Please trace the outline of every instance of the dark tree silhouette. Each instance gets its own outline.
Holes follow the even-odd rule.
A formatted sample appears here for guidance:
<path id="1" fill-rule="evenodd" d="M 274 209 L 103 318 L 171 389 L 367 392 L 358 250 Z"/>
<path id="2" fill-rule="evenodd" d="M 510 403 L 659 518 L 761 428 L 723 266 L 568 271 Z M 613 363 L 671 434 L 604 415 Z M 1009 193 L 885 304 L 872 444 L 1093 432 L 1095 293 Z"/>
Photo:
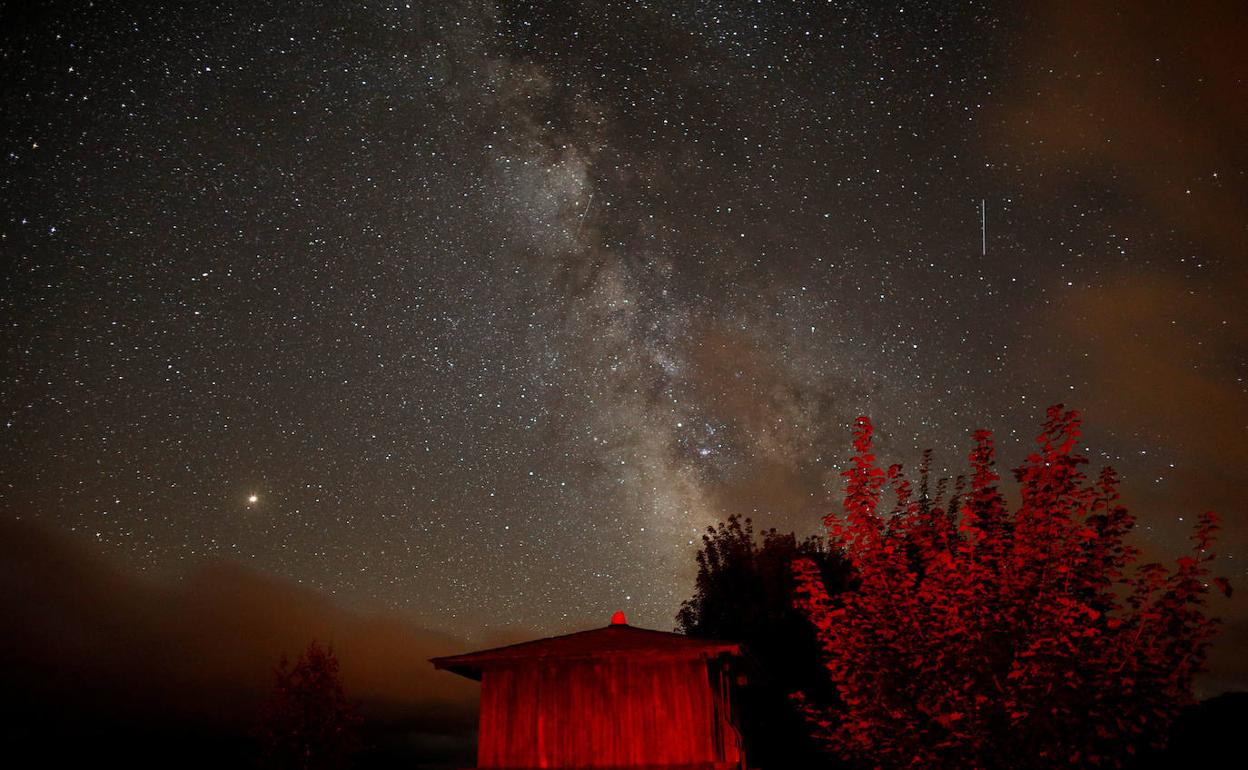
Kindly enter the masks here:
<path id="1" fill-rule="evenodd" d="M 339 671 L 339 663 L 331 648 L 324 648 L 313 640 L 292 667 L 284 655 L 275 671 L 274 688 L 265 715 L 262 736 L 264 747 L 262 766 L 279 770 L 318 770 L 345 767 L 354 746 L 355 732 L 361 722 L 354 704 L 346 699 Z"/>
<path id="2" fill-rule="evenodd" d="M 1248 692 L 1229 692 L 1211 698 L 1189 707 L 1180 714 L 1171 731 L 1166 749 L 1143 756 L 1138 764 L 1131 766 L 1133 770 L 1170 770 L 1183 767 L 1206 768 L 1224 765 L 1227 757 L 1234 757 L 1242 752 L 1242 728 L 1248 721 Z"/>
<path id="3" fill-rule="evenodd" d="M 830 542 L 848 556 L 855 574 L 855 589 L 832 596 L 825 588 L 817 562 L 798 561 L 800 601 L 819 631 L 828 676 L 842 699 L 837 711 L 806 704 L 815 735 L 843 758 L 874 768 L 1032 768 L 1121 767 L 1137 754 L 1162 743 L 1176 715 L 1192 701 L 1192 678 L 1200 671 L 1217 622 L 1206 614 L 1206 598 L 1212 585 L 1229 595 L 1229 584 L 1208 574 L 1217 517 L 1207 512 L 1196 520 L 1193 551 L 1170 570 L 1160 564 L 1135 565 L 1139 551 L 1124 541 L 1134 519 L 1118 502 L 1116 475 L 1107 468 L 1092 482 L 1079 469 L 1087 460 L 1076 451 L 1080 416 L 1059 406 L 1051 408 L 1036 450 L 1014 473 L 1020 485 L 1020 505 L 1012 511 L 998 491 L 991 434 L 977 431 L 968 484 L 947 507 L 923 495 L 915 501 L 898 465 L 881 470 L 872 453 L 872 426 L 865 417 L 858 421 L 843 513 L 825 516 Z M 891 486 L 896 500 L 891 512 L 880 509 L 883 487 Z"/>
<path id="4" fill-rule="evenodd" d="M 802 715 L 788 694 L 804 687 L 812 700 L 826 704 L 835 699 L 830 686 L 817 687 L 823 676 L 818 643 L 813 628 L 796 604 L 794 561 L 804 558 L 816 565 L 825 585 L 835 590 L 849 573 L 845 562 L 828 551 L 821 537 L 798 540 L 794 534 L 782 534 L 771 528 L 756 535 L 751 520 L 734 516 L 703 534 L 694 597 L 684 602 L 677 616 L 677 629 L 692 636 L 742 642 L 749 662 L 746 682 L 736 693 L 744 746 L 750 766 L 773 770 L 826 766 L 830 760 L 813 739 Z"/>

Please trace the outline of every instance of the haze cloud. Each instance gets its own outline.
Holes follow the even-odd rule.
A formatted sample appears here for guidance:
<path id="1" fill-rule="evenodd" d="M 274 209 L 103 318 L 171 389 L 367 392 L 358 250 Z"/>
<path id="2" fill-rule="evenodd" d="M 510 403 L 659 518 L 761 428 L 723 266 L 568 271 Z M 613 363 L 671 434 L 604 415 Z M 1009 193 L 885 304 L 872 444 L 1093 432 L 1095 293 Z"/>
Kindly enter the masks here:
<path id="1" fill-rule="evenodd" d="M 1248 27 L 1242 4 L 1213 2 L 1182 5 L 1149 1 L 1124 7 L 1053 0 L 1036 7 L 1027 20 L 1028 34 L 1010 81 L 995 143 L 1005 165 L 1026 169 L 1043 194 L 1086 206 L 1086 189 L 1110 189 L 1116 201 L 1114 217 L 1086 228 L 1082 214 L 1059 224 L 1063 245 L 1070 244 L 1072 281 L 1055 275 L 1050 294 L 1026 312 L 1054 322 L 1028 326 L 1039 333 L 1016 350 L 1016 365 L 1041 360 L 1045 370 L 1087 384 L 1072 396 L 1102 440 L 1118 443 L 1132 454 L 1123 492 L 1140 521 L 1137 535 L 1147 558 L 1171 559 L 1187 540 L 1195 514 L 1212 508 L 1224 521 L 1218 569 L 1240 588 L 1245 572 L 1233 557 L 1248 546 L 1243 528 L 1242 477 L 1248 458 L 1248 402 L 1245 398 L 1243 351 L 1248 338 L 1239 309 L 1248 281 L 1242 263 L 1248 240 L 1242 214 L 1248 206 L 1240 170 L 1248 160 L 1241 137 L 1248 131 L 1248 104 L 1240 96 L 1248 62 L 1239 52 Z M 1200 688 L 1205 695 L 1247 686 L 1242 653 L 1248 628 L 1248 611 L 1241 593 L 1212 605 L 1228 621 Z"/>
<path id="2" fill-rule="evenodd" d="M 0 521 L 0 676 L 14 713 L 5 715 L 10 730 L 36 744 L 50 741 L 46 734 L 23 734 L 23 719 L 37 726 L 40 711 L 53 717 L 36 729 L 55 731 L 58 742 L 73 739 L 78 729 L 98 728 L 102 721 L 128 729 L 202 733 L 243 739 L 251 733 L 272 681 L 272 669 L 283 654 L 294 658 L 312 639 L 331 644 L 339 657 L 348 696 L 359 701 L 370 730 L 367 740 L 428 756 L 471 757 L 477 693 L 476 684 L 432 669 L 426 658 L 465 650 L 464 641 L 418 627 L 390 614 L 352 612 L 314 590 L 224 560 L 205 564 L 165 584 L 126 571 L 105 560 L 87 544 L 28 522 Z"/>
<path id="3" fill-rule="evenodd" d="M 1106 425 L 1136 449 L 1148 448 L 1127 488 L 1170 543 L 1183 543 L 1187 528 L 1177 518 L 1214 507 L 1227 523 L 1243 516 L 1239 480 L 1248 455 L 1248 402 L 1244 396 L 1242 351 L 1248 338 L 1238 306 L 1248 282 L 1241 263 L 1248 241 L 1241 214 L 1248 206 L 1237 172 L 1248 160 L 1240 137 L 1248 130 L 1248 110 L 1237 96 L 1248 69 L 1237 51 L 1248 21 L 1237 4 L 1203 2 L 1192 7 L 1150 2 L 1123 9 L 1054 0 L 1037 8 L 1008 91 L 997 148 L 1011 165 L 1031 169 L 1042 189 L 1054 198 L 1098 180 L 1126 202 L 1106 227 L 1064 234 L 1071 245 L 1070 276 L 1054 276 L 1052 291 L 1027 312 L 1055 322 L 1033 326 L 1039 334 L 1016 353 L 1019 368 L 1034 357 L 1088 385 L 1072 397 L 1096 425 Z M 1245 533 L 1233 525 L 1222 543 L 1225 550 L 1243 551 Z M 1173 233 L 1175 245 L 1161 250 L 1155 245 L 1161 232 Z"/>

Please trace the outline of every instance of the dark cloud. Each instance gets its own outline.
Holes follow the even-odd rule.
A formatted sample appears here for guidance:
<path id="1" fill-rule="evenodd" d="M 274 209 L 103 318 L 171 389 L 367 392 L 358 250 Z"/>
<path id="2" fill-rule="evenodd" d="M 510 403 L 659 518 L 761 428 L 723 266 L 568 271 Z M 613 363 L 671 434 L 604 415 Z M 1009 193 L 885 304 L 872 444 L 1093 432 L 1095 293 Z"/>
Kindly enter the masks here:
<path id="1" fill-rule="evenodd" d="M 1232 284 L 1212 291 L 1213 296 L 1193 297 L 1181 282 L 1158 277 L 1123 276 L 1100 290 L 1076 292 L 1061 310 L 1054 332 L 1067 338 L 1061 342 L 1089 353 L 1073 365 L 1086 371 L 1091 390 L 1084 398 L 1088 409 L 1123 432 L 1139 436 L 1144 444 L 1160 445 L 1167 449 L 1148 470 L 1176 482 L 1142 493 L 1177 513 L 1176 505 L 1215 507 L 1237 523 L 1243 515 L 1241 472 L 1248 460 L 1248 400 L 1244 396 L 1241 354 L 1248 345 L 1248 331 L 1231 311 L 1239 289 Z M 1232 527 L 1235 550 L 1248 544 L 1240 527 Z M 1172 470 L 1162 457 L 1181 458 Z M 1151 479 L 1140 479 L 1142 487 L 1152 488 Z"/>
<path id="2" fill-rule="evenodd" d="M 350 697 L 360 702 L 373 740 L 429 748 L 428 755 L 458 751 L 461 757 L 471 753 L 478 685 L 433 669 L 426 658 L 465 650 L 465 641 L 424 629 L 391 613 L 350 611 L 319 592 L 228 561 L 212 562 L 165 580 L 138 574 L 102 558 L 89 544 L 29 522 L 0 523 L 0 676 L 10 706 L 22 704 L 9 718 L 22 724 L 31 714 L 56 713 L 48 723 L 68 738 L 100 721 L 167 731 L 191 730 L 221 738 L 250 736 L 272 682 L 272 669 L 284 654 L 293 659 L 313 639 L 332 645 L 341 662 L 344 683 Z"/>
<path id="3" fill-rule="evenodd" d="M 1210 267 L 1244 281 L 1239 263 L 1248 241 L 1241 218 L 1248 205 L 1248 190 L 1241 177 L 1248 153 L 1241 139 L 1248 124 L 1248 106 L 1240 96 L 1248 71 L 1240 46 L 1248 30 L 1248 16 L 1239 2 L 1205 1 L 1182 5 L 1151 0 L 1125 8 L 1114 4 L 1056 1 L 1035 6 L 1006 91 L 1006 114 L 995 142 L 999 154 L 1043 179 L 1042 185 L 1061 185 L 1082 174 L 1096 172 L 1133 205 L 1115 211 L 1110 223 L 1131 231 L 1170 230 L 1187 239 L 1199 252 L 1191 257 L 1213 261 Z"/>

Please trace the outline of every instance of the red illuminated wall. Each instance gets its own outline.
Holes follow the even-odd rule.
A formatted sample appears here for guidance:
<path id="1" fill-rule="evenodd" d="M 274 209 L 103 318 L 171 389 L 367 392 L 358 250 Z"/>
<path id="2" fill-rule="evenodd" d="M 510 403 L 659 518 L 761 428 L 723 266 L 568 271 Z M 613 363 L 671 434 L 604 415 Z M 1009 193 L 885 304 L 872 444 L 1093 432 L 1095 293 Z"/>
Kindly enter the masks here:
<path id="1" fill-rule="evenodd" d="M 653 660 L 599 659 L 563 661 L 530 660 L 510 668 L 493 668 L 483 672 L 482 683 L 478 764 L 479 768 L 583 768 L 737 763 L 738 752 L 733 730 L 729 724 L 720 676 L 712 686 L 705 660 Z"/>

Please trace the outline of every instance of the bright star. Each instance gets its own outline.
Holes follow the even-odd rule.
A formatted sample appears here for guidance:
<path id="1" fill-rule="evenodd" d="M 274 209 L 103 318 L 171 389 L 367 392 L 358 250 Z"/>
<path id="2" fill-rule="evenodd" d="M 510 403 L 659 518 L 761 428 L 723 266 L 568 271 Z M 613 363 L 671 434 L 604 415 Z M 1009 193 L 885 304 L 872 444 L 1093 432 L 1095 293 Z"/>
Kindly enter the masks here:
<path id="1" fill-rule="evenodd" d="M 254 504 L 258 502 L 258 495 L 252 494 L 248 496 L 247 500 L 249 504 Z"/>

